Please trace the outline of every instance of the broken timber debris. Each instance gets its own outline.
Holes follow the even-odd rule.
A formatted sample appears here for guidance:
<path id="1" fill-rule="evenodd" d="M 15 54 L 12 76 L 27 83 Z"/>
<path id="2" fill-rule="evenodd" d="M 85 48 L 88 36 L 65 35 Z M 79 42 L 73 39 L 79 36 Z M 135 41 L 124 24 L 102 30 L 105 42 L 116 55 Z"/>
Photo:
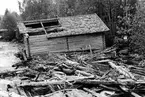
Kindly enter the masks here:
<path id="1" fill-rule="evenodd" d="M 109 59 L 102 57 L 98 58 L 99 54 L 97 53 L 96 53 L 90 56 L 93 56 L 85 59 L 86 60 L 81 60 L 81 58 L 77 59 L 78 57 L 70 58 L 64 55 L 49 55 L 48 59 L 46 60 L 41 59 L 38 56 L 38 60 L 36 56 L 33 60 L 26 63 L 30 65 L 23 65 L 19 66 L 16 70 L 12 71 L 4 71 L 0 73 L 1 76 L 7 74 L 8 72 L 8 75 L 3 77 L 10 77 L 13 75 L 9 75 L 13 73 L 15 74 L 13 76 L 18 77 L 20 79 L 17 81 L 12 81 L 15 83 L 7 85 L 9 92 L 4 92 L 7 94 L 12 92 L 10 88 L 14 88 L 17 92 L 14 92 L 18 95 L 24 97 L 39 97 L 37 96 L 46 97 L 95 97 L 93 96 L 100 97 L 113 97 L 121 97 L 119 96 L 126 97 L 143 97 L 145 94 L 145 81 L 144 70 L 145 69 L 130 65 L 126 65 L 115 60 Z M 106 52 L 109 53 L 109 51 L 114 52 L 114 50 L 109 49 L 104 51 L 103 50 L 100 54 L 104 56 Z M 108 66 L 107 71 L 101 70 L 107 68 L 100 68 L 99 65 L 102 67 L 106 65 Z M 50 57 L 51 61 L 47 61 Z M 25 62 L 20 63 L 25 64 Z"/>

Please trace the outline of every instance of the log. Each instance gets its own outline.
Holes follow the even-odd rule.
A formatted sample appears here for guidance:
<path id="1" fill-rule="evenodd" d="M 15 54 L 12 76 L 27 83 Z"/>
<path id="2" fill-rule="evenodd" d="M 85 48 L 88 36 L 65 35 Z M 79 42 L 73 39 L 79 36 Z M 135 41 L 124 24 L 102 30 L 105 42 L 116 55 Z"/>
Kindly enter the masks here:
<path id="1" fill-rule="evenodd" d="M 6 70 L 0 71 L 0 76 L 3 77 L 11 76 L 23 71 L 27 69 L 26 68 L 24 69 L 20 69 L 14 70 L 16 69 L 12 70 Z"/>
<path id="2" fill-rule="evenodd" d="M 134 92 L 131 92 L 131 96 L 132 95 L 135 97 L 143 97 Z"/>
<path id="3" fill-rule="evenodd" d="M 121 84 L 115 81 L 110 81 L 96 80 L 78 80 L 74 83 L 77 84 L 82 84 L 86 85 L 84 84 L 89 85 L 101 85 L 99 84 L 108 85 L 121 85 Z"/>
<path id="4" fill-rule="evenodd" d="M 65 81 L 43 81 L 41 82 L 25 82 L 18 85 L 20 87 L 40 87 L 52 85 L 60 85 L 65 83 Z"/>
<path id="5" fill-rule="evenodd" d="M 134 92 L 129 90 L 129 89 L 123 86 L 120 86 L 120 89 L 125 92 L 129 93 L 133 96 L 136 97 L 143 97 Z"/>
<path id="6" fill-rule="evenodd" d="M 28 94 L 27 95 L 23 88 L 18 87 L 15 83 L 15 87 L 19 95 L 23 95 L 25 97 L 29 97 Z"/>
<path id="7" fill-rule="evenodd" d="M 129 73 L 129 70 L 125 67 L 121 66 L 117 66 L 117 65 L 112 62 L 114 61 L 108 60 L 103 60 L 99 61 L 96 62 L 100 63 L 107 63 L 105 62 L 109 63 L 110 66 L 117 71 L 125 76 L 129 78 L 135 79 L 134 75 L 133 74 L 132 75 L 130 71 Z"/>
<path id="8" fill-rule="evenodd" d="M 126 83 L 123 83 L 119 81 L 110 81 L 98 80 L 84 79 L 80 80 L 76 80 L 74 84 L 79 84 L 83 85 L 81 84 L 88 85 L 100 85 L 100 84 L 104 85 L 108 86 L 106 85 L 110 86 L 111 84 L 111 86 L 115 85 L 119 86 L 120 85 L 126 85 L 130 86 L 141 85 L 145 85 L 145 82 L 144 81 L 140 82 L 136 81 L 138 82 L 132 81 L 126 81 Z"/>
<path id="9" fill-rule="evenodd" d="M 20 84 L 16 85 L 22 87 L 28 87 L 26 86 L 33 87 L 37 87 L 41 86 L 39 87 L 43 86 L 56 85 L 61 85 L 66 83 L 75 82 L 81 80 L 89 79 L 94 78 L 94 76 L 86 77 L 77 77 L 76 75 L 76 78 L 70 79 L 68 79 L 64 80 L 64 79 L 57 81 L 48 81 L 34 82 L 24 82 Z"/>
<path id="10" fill-rule="evenodd" d="M 109 65 L 120 73 L 127 77 L 134 79 L 135 79 L 134 75 L 131 74 L 127 69 L 127 68 L 120 66 L 118 66 L 111 61 L 107 62 L 109 63 Z"/>
<path id="11" fill-rule="evenodd" d="M 143 68 L 133 66 L 129 66 L 130 72 L 141 75 L 145 76 L 145 69 Z"/>
<path id="12" fill-rule="evenodd" d="M 117 88 L 113 87 L 109 87 L 101 84 L 102 85 L 98 85 L 101 87 L 107 89 L 105 90 L 115 91 L 119 92 L 120 90 Z"/>

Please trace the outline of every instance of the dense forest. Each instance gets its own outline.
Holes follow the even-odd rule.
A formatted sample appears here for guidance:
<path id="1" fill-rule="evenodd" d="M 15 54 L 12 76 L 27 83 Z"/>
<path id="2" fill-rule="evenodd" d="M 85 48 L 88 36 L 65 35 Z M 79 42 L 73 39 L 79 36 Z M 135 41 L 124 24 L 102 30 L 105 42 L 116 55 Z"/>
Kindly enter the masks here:
<path id="1" fill-rule="evenodd" d="M 110 29 L 110 32 L 106 33 L 106 42 L 107 46 L 111 46 L 114 44 L 121 46 L 123 45 L 123 47 L 128 46 L 130 51 L 133 52 L 143 54 L 145 53 L 145 36 L 144 32 L 145 28 L 145 19 L 144 21 L 145 13 L 144 1 L 142 0 L 22 0 L 22 2 L 18 2 L 19 5 L 20 15 L 19 19 L 17 15 L 14 16 L 17 17 L 12 19 L 16 21 L 23 20 L 21 21 L 29 20 L 44 19 L 61 17 L 88 14 L 96 13 L 104 22 Z M 7 17 L 9 19 L 8 17 L 13 17 L 13 15 L 11 16 L 9 15 L 15 13 L 6 12 L 4 17 L 4 21 L 7 21 Z M 5 28 L 7 27 L 2 27 Z"/>

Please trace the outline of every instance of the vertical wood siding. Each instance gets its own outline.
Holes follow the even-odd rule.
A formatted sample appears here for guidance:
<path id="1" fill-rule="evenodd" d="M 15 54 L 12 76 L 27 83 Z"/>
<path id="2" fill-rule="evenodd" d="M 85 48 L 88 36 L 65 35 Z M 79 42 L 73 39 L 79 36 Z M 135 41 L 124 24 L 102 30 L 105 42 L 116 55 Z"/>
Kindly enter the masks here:
<path id="1" fill-rule="evenodd" d="M 33 54 L 41 53 L 54 52 L 60 52 L 67 51 L 67 47 L 66 40 L 65 38 L 59 38 L 47 39 L 45 35 L 39 35 L 37 36 L 30 36 L 30 44 L 31 48 L 30 46 L 31 52 Z"/>
<path id="2" fill-rule="evenodd" d="M 30 36 L 29 38 L 30 44 L 30 50 L 32 54 L 46 53 L 49 52 L 59 52 L 74 51 L 89 50 L 91 45 L 91 49 L 95 49 L 100 50 L 104 48 L 103 38 L 102 35 L 104 34 L 91 34 L 89 35 L 83 35 L 73 36 L 65 37 L 55 38 L 47 39 L 45 35 Z"/>
<path id="3" fill-rule="evenodd" d="M 103 41 L 101 33 L 100 35 L 96 34 L 98 35 L 92 34 L 93 35 L 89 34 L 91 35 L 84 35 L 76 36 L 72 36 L 68 38 L 69 50 L 72 51 L 88 50 L 89 50 L 91 45 L 91 49 L 99 49 L 99 50 L 103 49 L 103 43 L 102 39 Z"/>

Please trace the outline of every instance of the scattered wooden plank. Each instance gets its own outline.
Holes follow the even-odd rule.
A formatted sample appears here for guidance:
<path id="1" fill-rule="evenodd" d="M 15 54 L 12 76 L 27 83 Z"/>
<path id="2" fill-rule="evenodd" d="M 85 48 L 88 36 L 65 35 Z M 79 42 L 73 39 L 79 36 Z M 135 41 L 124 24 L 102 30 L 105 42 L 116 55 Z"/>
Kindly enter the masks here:
<path id="1" fill-rule="evenodd" d="M 130 73 L 128 69 L 125 67 L 115 65 L 112 61 L 110 61 L 108 62 L 110 66 L 118 71 L 122 74 L 126 76 L 127 77 L 134 79 L 135 79 L 134 75 Z"/>
<path id="2" fill-rule="evenodd" d="M 33 87 L 37 87 L 35 86 L 40 87 L 52 85 L 60 85 L 65 83 L 65 81 L 43 81 L 41 82 L 28 82 L 30 83 L 26 82 L 22 83 L 19 85 L 17 86 L 24 87 L 28 87 L 26 86 Z"/>
<path id="3" fill-rule="evenodd" d="M 48 38 L 47 35 L 48 35 L 46 30 L 45 29 L 45 28 L 42 22 L 40 22 L 43 29 L 45 33 L 46 37 L 47 38 Z"/>
<path id="4" fill-rule="evenodd" d="M 102 84 L 107 85 L 121 85 L 121 84 L 115 81 L 110 81 L 96 80 L 78 80 L 74 83 L 78 84 L 82 84 L 86 85 L 84 84 L 89 85 L 98 85 Z"/>
<path id="5" fill-rule="evenodd" d="M 125 76 L 130 78 L 135 79 L 134 75 L 133 74 L 132 75 L 130 71 L 129 73 L 129 70 L 125 67 L 121 66 L 117 66 L 114 62 L 113 64 L 113 61 L 109 60 L 103 60 L 99 61 L 96 62 L 100 63 L 107 63 L 105 62 L 109 63 L 110 66 L 117 71 Z"/>
<path id="6" fill-rule="evenodd" d="M 19 84 L 18 85 L 18 86 L 23 87 L 29 86 L 30 87 L 37 87 L 35 86 L 39 87 L 43 86 L 56 85 L 61 85 L 67 83 L 74 82 L 79 80 L 83 80 L 87 79 L 94 78 L 94 76 L 84 77 L 79 77 L 77 76 L 73 79 L 70 78 L 70 79 L 61 80 L 57 81 L 58 80 L 53 81 L 49 81 L 35 82 L 26 82 Z"/>

